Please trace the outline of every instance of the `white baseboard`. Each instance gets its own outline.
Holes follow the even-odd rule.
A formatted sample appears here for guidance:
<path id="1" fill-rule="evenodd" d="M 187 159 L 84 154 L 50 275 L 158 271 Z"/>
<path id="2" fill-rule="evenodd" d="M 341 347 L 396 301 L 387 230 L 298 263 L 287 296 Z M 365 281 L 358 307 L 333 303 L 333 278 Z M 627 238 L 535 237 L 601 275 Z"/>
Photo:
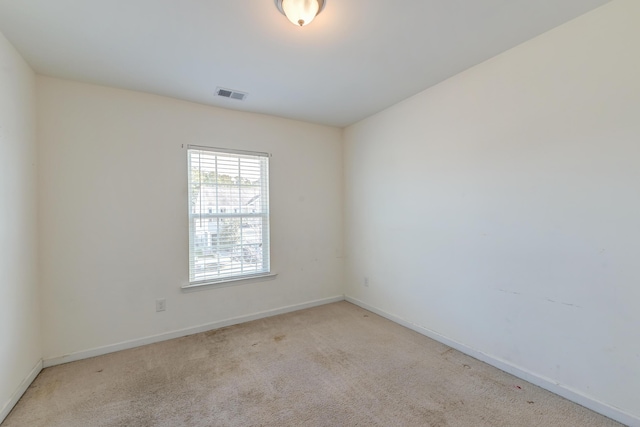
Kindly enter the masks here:
<path id="1" fill-rule="evenodd" d="M 508 362 L 484 353 L 452 340 L 433 331 L 405 320 L 398 316 L 386 312 L 350 296 L 345 296 L 345 300 L 428 337 L 517 377 L 547 390 L 594 411 L 631 427 L 640 427 L 640 418 L 615 407 L 599 401 L 580 392 L 560 384 L 549 378 L 537 374 L 516 366 Z"/>
<path id="2" fill-rule="evenodd" d="M 279 308 L 218 321 L 210 323 L 169 332 L 100 347 L 77 352 L 62 356 L 45 359 L 43 363 L 44 368 L 102 355 L 114 352 L 133 348 L 198 333 L 268 317 L 345 300 L 343 295 L 337 296 Z"/>
<path id="3" fill-rule="evenodd" d="M 29 373 L 23 380 L 11 397 L 4 405 L 0 411 L 0 423 L 2 423 L 25 392 L 38 375 L 43 369 L 43 361 L 39 360 Z"/>

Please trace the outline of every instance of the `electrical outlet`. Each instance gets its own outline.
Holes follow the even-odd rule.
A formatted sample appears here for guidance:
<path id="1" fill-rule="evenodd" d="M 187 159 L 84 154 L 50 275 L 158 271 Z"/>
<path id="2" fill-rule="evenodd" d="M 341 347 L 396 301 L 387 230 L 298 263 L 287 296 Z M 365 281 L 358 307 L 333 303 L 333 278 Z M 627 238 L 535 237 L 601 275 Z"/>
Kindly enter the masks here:
<path id="1" fill-rule="evenodd" d="M 166 301 L 163 297 L 162 299 L 157 299 L 156 302 L 156 311 L 158 312 L 165 311 L 166 309 Z"/>
<path id="2" fill-rule="evenodd" d="M 369 287 L 369 279 L 368 277 L 364 277 L 364 285 L 365 287 Z"/>

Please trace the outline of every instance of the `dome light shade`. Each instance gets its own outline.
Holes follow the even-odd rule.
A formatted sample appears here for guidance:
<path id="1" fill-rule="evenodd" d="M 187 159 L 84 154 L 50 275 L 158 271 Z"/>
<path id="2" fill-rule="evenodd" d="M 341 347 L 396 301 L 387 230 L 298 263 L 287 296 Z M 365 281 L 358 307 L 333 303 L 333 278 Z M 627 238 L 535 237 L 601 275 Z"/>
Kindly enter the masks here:
<path id="1" fill-rule="evenodd" d="M 304 26 L 310 23 L 323 9 L 325 4 L 325 0 L 275 0 L 276 6 L 287 18 L 290 21 L 295 25 L 300 26 Z"/>

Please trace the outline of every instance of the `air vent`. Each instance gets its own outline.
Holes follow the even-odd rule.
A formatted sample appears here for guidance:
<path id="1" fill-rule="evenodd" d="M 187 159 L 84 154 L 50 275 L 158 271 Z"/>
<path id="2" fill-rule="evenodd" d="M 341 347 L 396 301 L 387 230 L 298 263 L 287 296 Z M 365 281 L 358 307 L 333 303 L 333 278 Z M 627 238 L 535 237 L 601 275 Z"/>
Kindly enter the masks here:
<path id="1" fill-rule="evenodd" d="M 216 95 L 220 96 L 221 97 L 229 98 L 242 101 L 245 100 L 248 95 L 249 94 L 229 89 L 222 88 L 218 87 L 216 90 Z"/>

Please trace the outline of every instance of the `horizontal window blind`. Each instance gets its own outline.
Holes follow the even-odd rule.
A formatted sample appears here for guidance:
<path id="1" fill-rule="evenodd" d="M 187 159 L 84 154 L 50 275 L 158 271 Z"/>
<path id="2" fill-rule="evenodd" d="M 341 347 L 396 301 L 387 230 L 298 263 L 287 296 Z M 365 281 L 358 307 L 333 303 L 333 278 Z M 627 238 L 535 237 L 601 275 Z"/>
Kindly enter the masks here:
<path id="1" fill-rule="evenodd" d="M 269 155 L 265 153 L 246 152 L 189 146 L 188 151 L 189 220 L 189 285 L 206 284 L 270 273 L 269 228 Z"/>

